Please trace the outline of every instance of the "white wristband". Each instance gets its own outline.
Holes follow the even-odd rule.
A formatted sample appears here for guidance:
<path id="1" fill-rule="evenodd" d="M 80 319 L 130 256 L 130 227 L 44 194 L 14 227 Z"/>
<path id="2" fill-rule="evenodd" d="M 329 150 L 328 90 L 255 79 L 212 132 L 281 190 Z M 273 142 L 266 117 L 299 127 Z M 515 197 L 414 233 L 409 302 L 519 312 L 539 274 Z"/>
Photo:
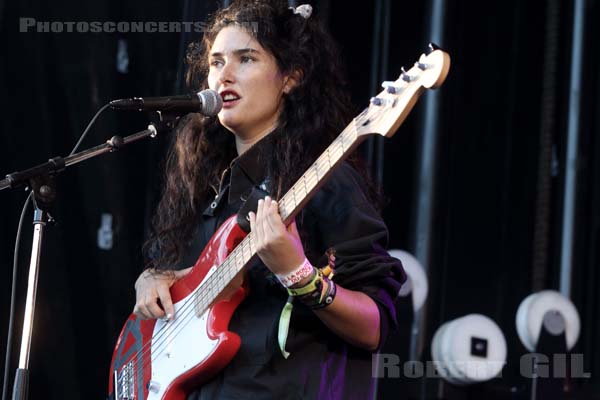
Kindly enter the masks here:
<path id="1" fill-rule="evenodd" d="M 276 276 L 282 285 L 288 288 L 299 282 L 304 279 L 312 275 L 314 268 L 307 258 L 305 258 L 302 264 L 294 270 L 284 275 L 276 274 Z"/>

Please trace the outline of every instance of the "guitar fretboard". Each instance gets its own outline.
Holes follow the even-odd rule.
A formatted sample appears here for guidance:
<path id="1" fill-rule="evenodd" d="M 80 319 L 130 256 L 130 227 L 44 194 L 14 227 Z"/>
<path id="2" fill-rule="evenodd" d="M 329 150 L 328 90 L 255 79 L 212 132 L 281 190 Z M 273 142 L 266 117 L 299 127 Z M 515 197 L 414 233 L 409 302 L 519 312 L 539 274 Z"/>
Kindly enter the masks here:
<path id="1" fill-rule="evenodd" d="M 315 192 L 320 188 L 322 183 L 328 178 L 338 164 L 348 155 L 352 152 L 359 143 L 356 132 L 352 124 L 351 124 L 338 136 L 287 192 L 279 201 L 279 212 L 285 224 L 288 225 L 295 216 L 310 199 Z"/>

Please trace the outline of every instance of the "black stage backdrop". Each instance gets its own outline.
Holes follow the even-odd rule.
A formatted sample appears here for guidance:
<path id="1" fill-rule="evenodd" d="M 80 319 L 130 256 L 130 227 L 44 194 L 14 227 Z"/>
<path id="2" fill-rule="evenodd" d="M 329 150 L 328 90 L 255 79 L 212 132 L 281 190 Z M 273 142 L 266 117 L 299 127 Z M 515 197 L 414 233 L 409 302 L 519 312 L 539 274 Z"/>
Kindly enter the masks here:
<path id="1" fill-rule="evenodd" d="M 519 376 L 518 358 L 527 351 L 519 342 L 513 322 L 518 305 L 533 289 L 558 289 L 562 206 L 565 160 L 573 10 L 573 1 L 501 1 L 483 2 L 447 0 L 443 46 L 452 55 L 452 68 L 441 94 L 440 132 L 432 257 L 429 267 L 430 291 L 426 336 L 428 341 L 443 322 L 470 313 L 485 313 L 500 325 L 508 341 L 509 359 L 502 378 L 476 387 L 454 388 L 439 381 L 398 380 L 381 386 L 380 398 L 402 398 L 402 394 L 422 392 L 414 398 L 526 398 L 528 381 Z M 58 223 L 47 230 L 43 250 L 30 363 L 32 399 L 96 399 L 105 397 L 109 364 L 115 340 L 134 303 L 133 282 L 142 269 L 140 249 L 160 184 L 160 165 L 169 137 L 138 143 L 67 170 L 59 179 L 60 197 L 52 213 Z M 20 29 L 25 17 L 42 21 L 203 21 L 219 2 L 109 0 L 104 2 L 0 1 L 0 110 L 0 174 L 4 175 L 59 155 L 66 156 L 95 112 L 113 98 L 165 95 L 182 92 L 182 60 L 185 43 L 198 35 L 176 33 L 54 33 Z M 591 24 L 600 18 L 600 2 L 586 1 L 580 152 L 572 297 L 582 317 L 582 335 L 574 351 L 584 353 L 585 367 L 593 378 L 574 382 L 576 390 L 592 393 L 600 366 L 600 310 L 597 290 L 600 241 L 600 101 L 598 27 Z M 391 247 L 412 250 L 419 138 L 424 107 L 420 103 L 398 133 L 385 144 L 383 186 L 390 201 L 383 212 L 390 229 Z M 313 2 L 340 43 L 357 112 L 373 94 L 370 84 L 373 24 L 377 2 L 328 1 Z M 410 66 L 427 45 L 430 8 L 426 2 L 391 1 L 390 12 L 388 78 L 395 80 L 402 65 Z M 0 354 L 4 356 L 9 309 L 13 248 L 19 215 L 26 194 L 22 189 L 0 192 Z M 98 121 L 82 147 L 99 144 L 116 134 L 126 135 L 146 128 L 148 116 L 107 111 Z M 543 256 L 535 252 L 540 248 L 536 227 L 539 188 L 538 168 L 542 133 L 548 133 L 554 157 L 542 234 L 549 241 Z M 27 214 L 20 255 L 14 349 L 10 375 L 11 381 L 17 364 L 31 235 L 31 211 Z M 111 219 L 113 243 L 108 247 L 98 239 L 103 217 Z"/>

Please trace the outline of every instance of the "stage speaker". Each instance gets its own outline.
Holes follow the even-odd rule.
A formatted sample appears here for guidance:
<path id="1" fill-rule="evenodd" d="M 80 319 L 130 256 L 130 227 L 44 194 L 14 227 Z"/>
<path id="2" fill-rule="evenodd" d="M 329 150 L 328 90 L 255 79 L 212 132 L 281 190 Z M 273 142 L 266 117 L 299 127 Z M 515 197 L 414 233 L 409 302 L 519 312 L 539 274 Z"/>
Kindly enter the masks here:
<path id="1" fill-rule="evenodd" d="M 501 371 L 506 362 L 507 350 L 506 340 L 499 326 L 492 319 L 480 314 L 471 314 L 445 323 L 437 330 L 433 338 L 431 348 L 432 358 L 438 372 L 444 380 L 457 385 L 467 385 L 487 381 L 497 376 Z"/>

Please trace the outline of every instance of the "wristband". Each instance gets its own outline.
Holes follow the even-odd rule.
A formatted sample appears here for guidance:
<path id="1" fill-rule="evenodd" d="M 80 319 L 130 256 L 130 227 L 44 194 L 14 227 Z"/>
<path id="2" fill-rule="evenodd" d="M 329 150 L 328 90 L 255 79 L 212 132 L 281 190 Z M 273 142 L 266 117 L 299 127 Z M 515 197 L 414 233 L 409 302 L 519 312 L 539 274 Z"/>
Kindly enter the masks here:
<path id="1" fill-rule="evenodd" d="M 315 310 L 324 308 L 328 306 L 332 303 L 335 298 L 337 290 L 337 287 L 333 281 L 327 279 L 327 283 L 328 285 L 327 289 L 325 293 L 320 296 L 319 302 L 306 305 L 312 310 Z"/>
<path id="2" fill-rule="evenodd" d="M 322 309 L 330 305 L 334 299 L 337 291 L 337 287 L 334 282 L 326 277 L 323 277 L 317 284 L 315 289 L 311 292 L 298 296 L 298 300 L 312 310 Z"/>
<path id="3" fill-rule="evenodd" d="M 286 359 L 291 355 L 285 349 L 293 305 L 293 300 L 296 298 L 312 310 L 323 309 L 332 303 L 336 295 L 337 287 L 331 279 L 335 273 L 330 266 L 322 269 L 315 269 L 314 266 L 312 272 L 313 276 L 310 282 L 302 287 L 298 288 L 286 288 L 289 295 L 288 299 L 280 315 L 278 330 L 278 340 L 279 348 L 283 357 Z M 324 283 L 328 286 L 324 292 L 323 288 Z M 306 259 L 303 265 L 307 263 Z"/>
<path id="4" fill-rule="evenodd" d="M 286 274 L 281 275 L 276 273 L 276 276 L 280 282 L 284 287 L 288 288 L 308 277 L 314 273 L 315 269 L 306 257 L 305 258 L 302 264 L 294 270 Z"/>
<path id="5" fill-rule="evenodd" d="M 288 287 L 287 291 L 289 295 L 294 297 L 307 295 L 313 293 L 322 289 L 323 278 L 322 271 L 315 269 L 314 275 L 309 283 L 303 286 L 298 288 L 292 288 Z"/>

